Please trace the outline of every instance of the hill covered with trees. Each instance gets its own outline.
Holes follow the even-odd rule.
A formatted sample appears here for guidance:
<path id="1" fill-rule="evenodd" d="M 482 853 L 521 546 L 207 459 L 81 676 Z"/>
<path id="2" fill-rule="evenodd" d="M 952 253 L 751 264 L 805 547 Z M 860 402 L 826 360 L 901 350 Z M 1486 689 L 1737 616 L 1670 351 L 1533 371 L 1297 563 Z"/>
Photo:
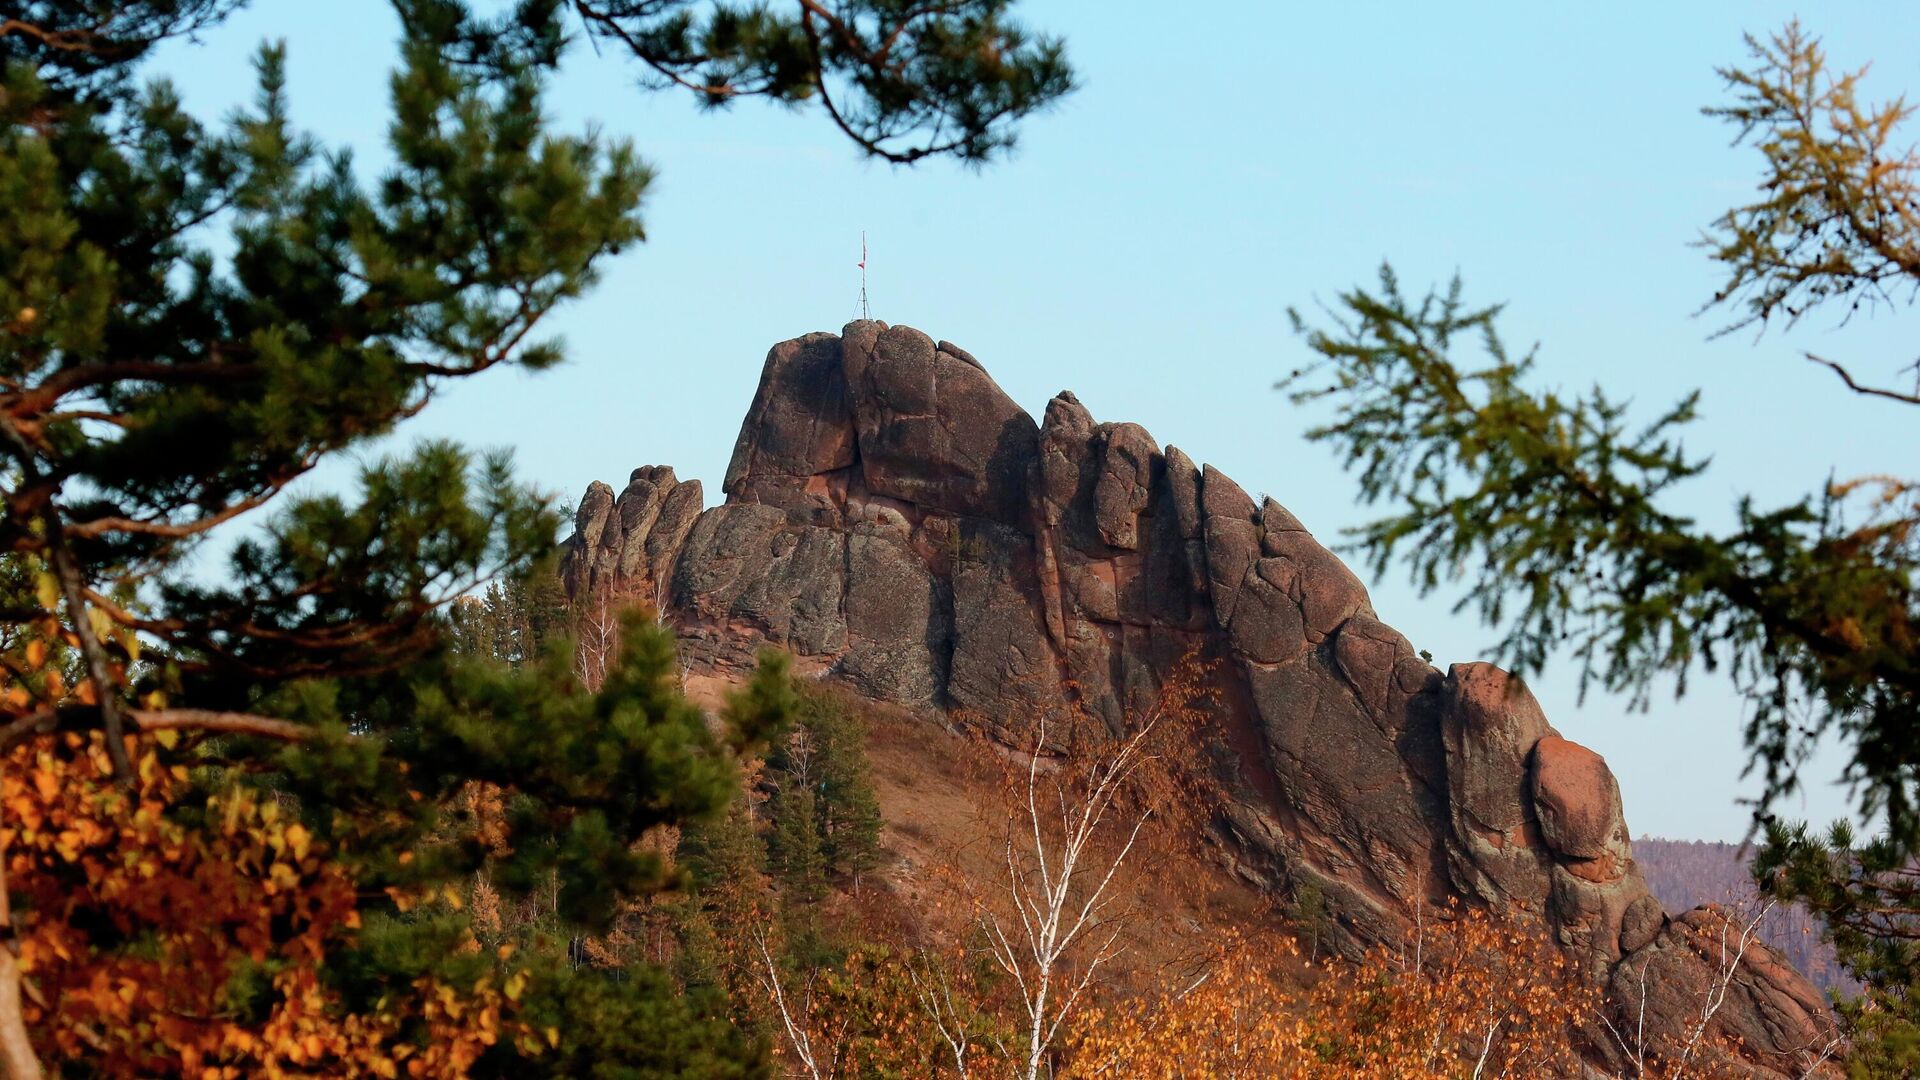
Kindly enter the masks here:
<path id="1" fill-rule="evenodd" d="M 1754 851 L 1733 843 L 1640 838 L 1633 841 L 1634 856 L 1651 891 L 1669 911 L 1682 911 L 1705 903 L 1721 904 L 1750 911 L 1767 901 L 1753 878 Z M 1822 990 L 1850 994 L 1858 992 L 1860 985 L 1841 965 L 1831 945 L 1822 940 L 1820 923 L 1800 905 L 1777 903 L 1759 923 L 1759 936 Z"/>

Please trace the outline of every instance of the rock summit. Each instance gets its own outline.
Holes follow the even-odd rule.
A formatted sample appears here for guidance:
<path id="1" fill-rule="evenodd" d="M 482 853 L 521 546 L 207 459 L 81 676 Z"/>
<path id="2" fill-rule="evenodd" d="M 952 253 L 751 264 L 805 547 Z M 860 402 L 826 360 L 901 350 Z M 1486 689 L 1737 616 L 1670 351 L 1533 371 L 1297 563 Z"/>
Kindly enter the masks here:
<path id="1" fill-rule="evenodd" d="M 1190 652 L 1218 660 L 1222 734 L 1242 772 L 1216 818 L 1233 871 L 1268 891 L 1317 885 L 1346 952 L 1399 938 L 1419 905 L 1449 901 L 1521 912 L 1621 1004 L 1647 994 L 1652 1035 L 1674 1036 L 1719 963 L 1713 910 L 1670 916 L 1651 895 L 1635 865 L 1617 782 L 1600 756 L 1559 734 L 1518 679 L 1484 662 L 1436 670 L 1373 611 L 1365 585 L 1276 500 L 1254 500 L 1230 478 L 1131 423 L 1098 422 L 1070 392 L 1055 396 L 1038 422 L 1007 396 L 969 352 L 905 326 L 865 320 L 774 345 L 732 454 L 721 505 L 703 509 L 702 486 L 655 465 L 634 470 L 622 491 L 596 482 L 581 499 L 563 570 L 572 596 L 603 591 L 652 603 L 679 633 L 685 658 L 699 670 L 743 669 L 766 644 L 790 650 L 804 668 L 928 715 L 1014 716 L 1071 690 L 1116 731 Z M 1813 1043 L 1826 1005 L 1813 986 L 1757 945 L 1714 1022 L 1764 1066 Z"/>

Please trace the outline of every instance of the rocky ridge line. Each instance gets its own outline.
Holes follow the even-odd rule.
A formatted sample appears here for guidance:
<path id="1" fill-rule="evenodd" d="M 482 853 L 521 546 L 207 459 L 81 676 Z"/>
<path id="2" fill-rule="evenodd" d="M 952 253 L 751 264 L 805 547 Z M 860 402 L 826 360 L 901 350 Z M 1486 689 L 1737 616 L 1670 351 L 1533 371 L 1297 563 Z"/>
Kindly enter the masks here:
<path id="1" fill-rule="evenodd" d="M 595 482 L 580 502 L 563 572 L 573 597 L 603 592 L 654 603 L 679 633 L 687 660 L 702 670 L 741 668 L 767 643 L 872 698 L 928 710 L 1012 717 L 1073 688 L 1115 731 L 1190 651 L 1223 661 L 1223 730 L 1243 763 L 1235 797 L 1219 810 L 1239 874 L 1272 891 L 1317 883 L 1348 952 L 1399 937 L 1417 902 L 1461 901 L 1532 914 L 1556 945 L 1609 986 L 1612 1002 L 1637 1002 L 1644 971 L 1650 1041 L 1675 1040 L 1718 955 L 1718 922 L 1708 908 L 1669 918 L 1635 868 L 1617 783 L 1600 755 L 1560 736 L 1516 679 L 1484 662 L 1435 670 L 1374 613 L 1362 582 L 1273 498 L 1257 503 L 1229 478 L 1129 423 L 1098 423 L 1070 392 L 1055 396 L 1036 425 L 964 350 L 906 327 L 862 321 L 774 345 L 732 455 L 722 505 L 702 510 L 702 486 L 658 465 L 635 470 L 623 492 Z M 1815 1039 L 1824 1006 L 1819 992 L 1768 951 L 1750 955 L 1714 1025 L 1776 1069 Z M 1595 1038 L 1597 1063 L 1621 1068 L 1616 1049 Z"/>

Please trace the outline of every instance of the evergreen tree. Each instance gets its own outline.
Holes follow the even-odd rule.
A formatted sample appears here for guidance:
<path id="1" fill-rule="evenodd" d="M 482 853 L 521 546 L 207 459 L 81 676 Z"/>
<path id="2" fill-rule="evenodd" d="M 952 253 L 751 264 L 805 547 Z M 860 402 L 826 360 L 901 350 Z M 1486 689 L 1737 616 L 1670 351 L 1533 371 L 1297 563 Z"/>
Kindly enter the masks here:
<path id="1" fill-rule="evenodd" d="M 321 461 L 385 434 L 451 383 L 501 367 L 546 368 L 563 354 L 541 331 L 549 315 L 593 285 L 605 259 L 642 239 L 638 209 L 651 175 L 626 142 L 552 131 L 541 98 L 572 24 L 624 45 L 662 77 L 717 105 L 745 95 L 815 102 L 866 151 L 902 161 L 937 153 L 980 160 L 1008 144 L 1012 122 L 1058 97 L 1071 82 L 1056 44 L 1027 38 L 992 0 L 917 8 L 873 1 L 742 13 L 726 5 L 525 1 L 487 21 L 456 0 L 395 0 L 406 33 L 391 88 L 390 170 L 367 184 L 345 152 L 327 152 L 289 121 L 283 45 L 261 50 L 254 105 L 215 125 L 192 117 L 166 83 L 138 84 L 139 63 L 155 42 L 212 25 L 238 5 L 228 0 L 24 0 L 0 20 L 0 529 L 0 626 L 9 661 L 0 706 L 0 750 L 27 754 L 61 734 L 102 732 L 113 773 L 129 786 L 144 736 L 207 791 L 265 787 L 355 882 L 361 933 L 327 962 L 326 1007 L 351 1014 L 433 978 L 520 986 L 516 1009 L 544 1038 L 501 1040 L 484 1064 L 496 1074 L 742 1076 L 762 1068 L 710 1009 L 666 1000 L 663 982 L 643 972 L 599 983 L 563 977 L 551 951 L 496 961 L 467 951 L 468 918 L 437 899 L 480 872 L 509 896 L 540 897 L 577 933 L 604 928 L 624 902 L 670 882 L 664 862 L 635 843 L 652 830 L 719 812 L 737 786 L 732 757 L 787 716 L 786 669 L 774 663 L 731 705 L 723 739 L 679 692 L 670 636 L 635 622 L 592 688 L 574 678 L 564 640 L 543 647 L 526 586 L 561 524 L 545 501 L 514 482 L 508 460 L 437 442 L 363 468 L 355 497 L 286 493 Z M 15 909 L 0 970 L 0 1051 L 16 1076 L 36 1075 L 36 990 L 9 950 L 50 913 Z M 446 605 L 497 578 L 495 625 L 468 657 L 448 649 Z M 478 784 L 506 792 L 505 844 L 491 849 L 447 811 Z M 269 517 L 215 575 L 190 573 L 196 553 L 220 526 L 258 508 Z M 47 667 L 48 650 L 72 662 L 70 679 Z"/>
<path id="2" fill-rule="evenodd" d="M 771 827 L 767 839 L 769 865 L 780 888 L 783 902 L 788 908 L 813 906 L 825 897 L 828 865 L 820 825 L 820 806 L 812 776 L 804 770 L 784 776 L 768 804 Z"/>
<path id="3" fill-rule="evenodd" d="M 535 661 L 547 645 L 565 633 L 567 621 L 564 588 L 549 564 L 543 561 L 523 577 L 493 582 L 480 595 L 460 597 L 448 606 L 447 632 L 450 647 L 462 655 L 482 657 L 515 667 Z"/>
<path id="4" fill-rule="evenodd" d="M 870 778 L 870 768 L 866 753 L 866 729 L 854 707 L 832 691 L 816 687 L 801 695 L 798 722 L 813 747 L 817 817 L 822 856 L 828 871 L 852 875 L 856 880 L 876 863 L 882 819 Z"/>
<path id="5" fill-rule="evenodd" d="M 1324 893 L 1320 885 L 1312 879 L 1302 879 L 1295 885 L 1291 916 L 1297 932 L 1309 938 L 1309 962 L 1317 962 L 1320 941 L 1327 928 L 1328 910 Z"/>
<path id="6" fill-rule="evenodd" d="M 784 739 L 776 739 L 767 761 L 767 776 L 778 790 L 768 809 L 774 826 L 769 842 L 776 866 L 805 867 L 810 873 L 817 862 L 819 875 L 842 873 L 856 876 L 873 867 L 882 820 L 871 784 L 864 725 L 844 697 L 817 685 L 800 692 L 794 729 Z"/>
<path id="7" fill-rule="evenodd" d="M 687 872 L 691 886 L 712 904 L 732 917 L 742 917 L 759 902 L 766 861 L 765 848 L 754 829 L 748 811 L 744 793 L 736 796 L 726 813 L 709 821 L 691 823 L 681 836 L 676 858 Z"/>
<path id="8" fill-rule="evenodd" d="M 681 953 L 678 973 L 686 986 L 720 985 L 736 991 L 747 985 L 742 946 L 757 923 L 775 907 L 766 883 L 766 850 L 748 815 L 744 791 L 736 796 L 726 815 L 690 825 L 681 836 L 676 858 L 687 874 L 690 888 L 677 916 Z"/>
<path id="9" fill-rule="evenodd" d="M 1763 888 L 1822 917 L 1842 960 L 1867 986 L 1867 1000 L 1850 1007 L 1858 1068 L 1911 1072 L 1920 1040 L 1920 895 L 1920 643 L 1920 482 L 1892 472 L 1838 482 L 1777 507 L 1740 499 L 1731 528 L 1715 531 L 1671 507 L 1675 490 L 1710 464 L 1682 444 L 1698 395 L 1641 424 L 1630 423 L 1627 405 L 1598 387 L 1580 396 L 1529 387 L 1534 356 L 1509 354 L 1495 330 L 1499 308 L 1466 305 L 1458 285 L 1414 301 L 1385 269 L 1378 288 L 1346 292 L 1327 326 L 1293 317 L 1316 361 L 1284 382 L 1298 399 L 1328 402 L 1335 415 L 1310 436 L 1334 444 L 1359 474 L 1362 499 L 1395 507 L 1356 536 L 1377 573 L 1402 557 L 1422 590 L 1464 578 L 1483 618 L 1506 629 L 1499 657 L 1524 675 L 1566 649 L 1581 666 L 1583 688 L 1595 684 L 1644 704 L 1658 679 L 1725 671 L 1750 705 L 1747 744 L 1767 786 L 1757 820 L 1766 840 L 1754 870 Z M 1708 305 L 1740 304 L 1734 327 L 1792 323 L 1817 308 L 1886 304 L 1920 286 L 1920 161 L 1898 140 L 1913 108 L 1899 101 L 1868 108 L 1855 95 L 1859 72 L 1832 74 L 1818 44 L 1795 25 L 1765 42 L 1751 40 L 1753 66 L 1722 71 L 1735 102 L 1706 111 L 1732 123 L 1766 161 L 1758 201 L 1727 212 L 1705 241 L 1729 277 Z M 1833 735 L 1847 745 L 1862 818 L 1883 820 L 1885 833 L 1864 841 L 1843 825 L 1822 834 L 1774 818 L 1768 809 L 1798 784 L 1798 768 L 1816 742 Z M 1920 406 L 1920 393 L 1808 354 L 1869 407 Z"/>

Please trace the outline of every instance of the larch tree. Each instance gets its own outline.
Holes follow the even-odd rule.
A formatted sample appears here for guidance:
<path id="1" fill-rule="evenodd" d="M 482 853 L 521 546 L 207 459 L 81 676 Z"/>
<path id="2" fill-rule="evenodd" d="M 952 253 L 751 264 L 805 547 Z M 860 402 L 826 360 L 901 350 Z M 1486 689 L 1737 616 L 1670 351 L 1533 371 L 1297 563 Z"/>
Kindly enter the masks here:
<path id="1" fill-rule="evenodd" d="M 238 0 L 25 0 L 0 15 L 0 657 L 0 741 L 7 777 L 0 855 L 0 1059 L 11 1077 L 34 1077 L 54 1054 L 65 1071 L 237 1074 L 272 1065 L 322 1074 L 525 1074 L 529 1054 L 560 1075 L 757 1076 L 765 1065 L 725 1024 L 642 970 L 620 979 L 569 978 L 551 955 L 480 956 L 454 885 L 482 872 L 509 894 L 545 893 L 557 918 L 588 933 L 671 876 L 643 836 L 724 809 L 736 783 L 733 755 L 781 721 L 793 704 L 782 671 L 767 671 L 731 705 L 722 735 L 680 694 L 671 636 L 632 620 L 590 686 L 577 679 L 565 642 L 499 663 L 450 650 L 446 606 L 492 579 L 524 585 L 561 524 L 547 502 L 515 482 L 508 459 L 437 442 L 365 465 L 351 495 L 289 493 L 321 461 L 368 446 L 458 381 L 562 360 L 549 318 L 592 286 L 607 259 L 640 241 L 649 170 L 626 141 L 553 129 L 541 96 L 572 35 L 626 46 L 653 85 L 685 86 L 711 106 L 750 96 L 817 106 L 866 153 L 901 162 L 939 155 L 981 162 L 1009 146 L 1016 121 L 1064 94 L 1072 80 L 1056 41 L 1028 36 L 995 0 L 921 5 L 807 0 L 743 11 L 722 3 L 525 0 L 483 19 L 458 0 L 394 0 L 404 33 L 391 86 L 390 168 L 372 179 L 290 120 L 284 45 L 261 49 L 255 102 L 218 123 L 193 117 L 165 81 L 144 81 L 141 64 L 156 43 L 218 24 Z M 258 897 L 262 937 L 211 960 L 180 915 L 86 870 L 83 848 L 165 875 L 227 860 L 240 866 L 223 901 Z M 486 998 L 497 1023 L 457 1058 L 420 1065 L 436 1043 L 432 1011 Z M 489 848 L 458 811 L 477 784 L 506 793 L 505 844 Z M 154 1034 L 213 1002 L 227 1028 L 176 1048 Z M 243 517 L 256 526 L 210 569 L 199 565 L 210 537 Z M 203 997 L 169 997 L 170 979 L 220 976 Z M 383 1015 L 397 1026 L 355 1042 L 341 1025 Z M 134 972 L 103 1007 L 94 974 Z"/>
<path id="2" fill-rule="evenodd" d="M 1495 331 L 1500 307 L 1468 305 L 1458 284 L 1415 299 L 1385 270 L 1377 288 L 1349 290 L 1321 323 L 1293 316 L 1313 360 L 1281 385 L 1334 411 L 1309 437 L 1332 445 L 1358 474 L 1362 499 L 1393 510 L 1356 531 L 1355 543 L 1379 573 L 1399 559 L 1424 591 L 1462 580 L 1481 617 L 1504 630 L 1500 657 L 1523 674 L 1570 654 L 1583 681 L 1645 703 L 1660 679 L 1723 673 L 1747 702 L 1746 741 L 1766 787 L 1756 823 L 1765 841 L 1754 872 L 1772 896 L 1802 903 L 1823 920 L 1844 962 L 1867 986 L 1866 998 L 1848 1005 L 1857 1067 L 1888 1075 L 1920 1068 L 1920 645 L 1914 574 L 1920 563 L 1920 486 L 1892 459 L 1882 474 L 1840 479 L 1778 506 L 1738 499 L 1730 527 L 1711 529 L 1675 505 L 1679 490 L 1710 467 L 1682 441 L 1697 414 L 1698 394 L 1636 422 L 1623 397 L 1599 387 L 1577 395 L 1535 387 L 1534 353 L 1511 354 Z M 1749 38 L 1750 64 L 1722 71 L 1732 102 L 1707 109 L 1758 151 L 1763 169 L 1755 201 L 1731 209 L 1708 227 L 1701 244 L 1728 276 L 1703 309 L 1732 311 L 1731 329 L 1790 325 L 1819 311 L 1845 319 L 1864 309 L 1907 306 L 1920 288 L 1920 161 L 1903 128 L 1912 106 L 1861 102 L 1858 72 L 1832 71 L 1818 42 L 1794 25 L 1765 40 Z M 1824 737 L 1843 743 L 1860 816 L 1885 826 L 1870 839 L 1841 824 L 1823 834 L 1775 818 L 1768 808 L 1796 786 L 1807 752 Z M 1920 406 L 1914 367 L 1877 380 L 1856 363 L 1809 354 L 1863 410 Z"/>

